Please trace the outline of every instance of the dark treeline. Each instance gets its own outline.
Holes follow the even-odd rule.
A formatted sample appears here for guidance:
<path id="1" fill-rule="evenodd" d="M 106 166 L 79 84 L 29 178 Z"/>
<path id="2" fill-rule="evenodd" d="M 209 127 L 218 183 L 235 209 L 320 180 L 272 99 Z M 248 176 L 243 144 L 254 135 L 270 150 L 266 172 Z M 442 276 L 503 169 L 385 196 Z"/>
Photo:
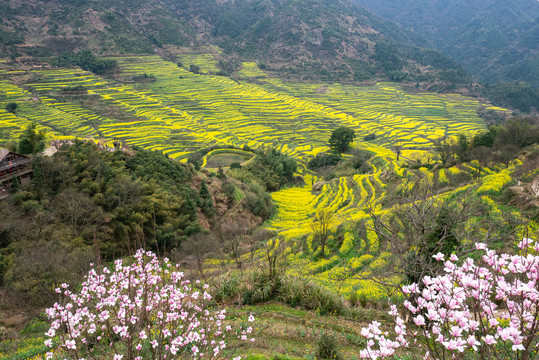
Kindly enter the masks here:
<path id="1" fill-rule="evenodd" d="M 48 305 L 54 298 L 54 288 L 63 282 L 76 284 L 87 270 L 90 262 L 109 261 L 129 254 L 142 247 L 162 255 L 174 254 L 195 236 L 217 236 L 224 231 L 222 224 L 231 225 L 229 210 L 233 213 L 235 223 L 240 228 L 248 222 L 252 227 L 272 215 L 275 206 L 267 190 L 275 190 L 293 180 L 296 164 L 293 159 L 272 149 L 259 152 L 249 164 L 232 169 L 226 175 L 221 168 L 217 174 L 204 170 L 196 172 L 194 168 L 171 160 L 161 153 L 142 150 L 130 152 L 100 150 L 94 144 L 78 141 L 71 145 L 65 145 L 52 157 L 37 156 L 33 157 L 34 177 L 31 186 L 21 189 L 15 184 L 12 195 L 1 203 L 0 212 L 0 290 L 14 297 L 18 303 L 34 306 Z"/>
<path id="2" fill-rule="evenodd" d="M 372 169 L 368 162 L 373 155 L 373 153 L 365 150 L 353 149 L 349 152 L 352 157 L 344 158 L 340 154 L 332 153 L 319 153 L 307 163 L 307 168 L 317 172 L 317 175 L 328 181 L 335 178 L 345 176 L 351 176 L 355 174 L 362 174 L 367 173 Z"/>
<path id="3" fill-rule="evenodd" d="M 85 49 L 75 53 L 64 53 L 53 60 L 53 65 L 61 67 L 72 66 L 78 66 L 83 69 L 99 75 L 105 74 L 114 70 L 117 65 L 117 61 L 113 59 L 105 59 L 99 58 L 89 50 Z"/>
<path id="4" fill-rule="evenodd" d="M 536 117 L 521 117 L 519 118 L 511 118 L 505 124 L 492 126 L 486 131 L 469 138 L 463 134 L 459 135 L 456 141 L 445 139 L 440 139 L 435 142 L 435 149 L 443 165 L 452 165 L 456 163 L 477 160 L 481 165 L 485 165 L 490 162 L 502 163 L 507 165 L 510 161 L 516 158 L 520 151 L 531 145 L 539 143 L 539 119 Z"/>
<path id="5" fill-rule="evenodd" d="M 536 112 L 539 108 L 539 89 L 522 82 L 514 82 L 516 83 L 511 83 L 491 85 L 487 85 L 485 91 L 487 96 L 492 103 L 498 106 L 508 107 L 512 109 L 518 110 L 524 113 L 529 113 L 535 110 Z"/>
<path id="6" fill-rule="evenodd" d="M 140 246 L 162 253 L 177 246 L 189 236 L 200 231 L 197 216 L 198 193 L 188 184 L 194 173 L 191 168 L 169 160 L 162 154 L 140 150 L 132 156 L 120 151 L 112 152 L 101 151 L 93 144 L 77 142 L 72 146 L 64 146 L 52 157 L 34 157 L 34 179 L 32 186 L 13 193 L 9 199 L 2 201 L 0 212 L 0 283 L 26 299 L 30 299 L 34 302 L 47 302 L 49 293 L 58 283 L 76 279 L 76 274 L 82 274 L 89 262 L 101 259 L 107 261 L 127 254 Z"/>

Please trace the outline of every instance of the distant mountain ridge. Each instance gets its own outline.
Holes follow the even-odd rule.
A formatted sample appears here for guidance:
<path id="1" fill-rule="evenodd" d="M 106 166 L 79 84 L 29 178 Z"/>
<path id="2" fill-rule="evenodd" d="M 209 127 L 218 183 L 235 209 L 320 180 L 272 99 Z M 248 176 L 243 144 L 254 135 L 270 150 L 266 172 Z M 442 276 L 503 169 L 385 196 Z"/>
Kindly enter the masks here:
<path id="1" fill-rule="evenodd" d="M 448 0 L 354 0 L 355 3 L 368 9 L 378 15 L 402 25 L 427 39 L 431 45 L 449 55 L 483 80 L 490 83 L 516 81 L 523 81 L 535 86 L 539 86 L 539 2 L 535 0 Z"/>
<path id="2" fill-rule="evenodd" d="M 440 84 L 452 87 L 470 83 L 470 79 L 459 65 L 437 52 L 423 48 L 427 43 L 413 33 L 379 18 L 346 0 L 243 0 L 239 1 L 213 0 L 157 0 L 153 1 L 131 0 L 54 0 L 50 1 L 22 0 L 18 2 L 0 5 L 0 42 L 3 52 L 17 59 L 21 56 L 48 56 L 88 48 L 102 54 L 142 54 L 166 51 L 167 46 L 196 46 L 213 44 L 222 48 L 232 70 L 236 60 L 253 60 L 264 64 L 269 71 L 291 79 L 313 79 L 327 81 L 360 81 L 378 79 Z"/>

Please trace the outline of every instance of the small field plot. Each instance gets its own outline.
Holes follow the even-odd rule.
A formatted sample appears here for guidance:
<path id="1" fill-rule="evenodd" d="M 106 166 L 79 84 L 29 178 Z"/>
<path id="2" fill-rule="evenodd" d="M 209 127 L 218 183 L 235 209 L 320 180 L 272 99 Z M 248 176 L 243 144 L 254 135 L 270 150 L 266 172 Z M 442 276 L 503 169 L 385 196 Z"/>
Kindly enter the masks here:
<path id="1" fill-rule="evenodd" d="M 231 164 L 236 163 L 243 163 L 247 161 L 253 157 L 252 153 L 243 152 L 223 151 L 212 153 L 208 154 L 207 160 L 206 167 L 209 168 L 230 167 Z"/>

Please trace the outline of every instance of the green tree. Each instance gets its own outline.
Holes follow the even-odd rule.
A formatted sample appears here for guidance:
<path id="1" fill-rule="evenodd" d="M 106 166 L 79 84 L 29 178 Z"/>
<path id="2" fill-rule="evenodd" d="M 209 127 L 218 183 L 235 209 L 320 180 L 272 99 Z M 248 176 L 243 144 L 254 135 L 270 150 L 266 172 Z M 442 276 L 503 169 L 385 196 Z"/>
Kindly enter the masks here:
<path id="1" fill-rule="evenodd" d="M 461 162 L 464 162 L 468 160 L 469 141 L 468 140 L 467 136 L 464 134 L 459 134 L 457 140 L 456 149 L 456 153 Z"/>
<path id="2" fill-rule="evenodd" d="M 18 106 L 17 103 L 16 103 L 11 102 L 6 104 L 5 108 L 8 112 L 15 113 L 16 110 Z"/>
<path id="3" fill-rule="evenodd" d="M 214 205 L 212 196 L 209 191 L 206 184 L 205 184 L 204 180 L 202 180 L 199 194 L 201 199 L 201 208 L 204 213 L 205 214 L 210 217 L 211 217 L 216 214 L 215 213 Z"/>
<path id="4" fill-rule="evenodd" d="M 29 124 L 23 133 L 20 137 L 17 147 L 17 151 L 22 154 L 35 154 L 40 152 L 44 150 L 45 146 L 45 133 L 43 130 L 38 132 L 36 129 L 36 123 L 31 123 L 33 124 Z"/>
<path id="5" fill-rule="evenodd" d="M 494 144 L 494 142 L 496 138 L 499 127 L 497 126 L 492 126 L 485 132 L 483 132 L 474 136 L 472 140 L 472 147 L 475 148 L 483 146 L 483 147 L 492 148 Z"/>
<path id="6" fill-rule="evenodd" d="M 351 143 L 355 137 L 355 130 L 345 127 L 340 127 L 334 130 L 329 140 L 329 144 L 331 149 L 335 152 L 340 153 L 344 152 L 349 149 Z"/>
<path id="7" fill-rule="evenodd" d="M 531 145 L 539 141 L 539 128 L 531 123 L 532 119 L 520 118 L 512 118 L 507 121 L 506 124 L 498 129 L 494 143 L 495 146 L 499 147 L 510 144 L 515 145 L 521 148 Z"/>

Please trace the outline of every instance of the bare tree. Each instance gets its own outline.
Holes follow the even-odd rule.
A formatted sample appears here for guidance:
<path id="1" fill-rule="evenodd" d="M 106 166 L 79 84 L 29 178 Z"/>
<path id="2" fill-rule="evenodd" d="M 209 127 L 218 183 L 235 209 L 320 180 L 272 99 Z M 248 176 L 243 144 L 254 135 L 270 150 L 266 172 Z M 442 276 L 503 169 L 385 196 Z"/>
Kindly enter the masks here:
<path id="1" fill-rule="evenodd" d="M 455 149 L 456 145 L 454 141 L 448 139 L 440 138 L 435 140 L 434 141 L 434 150 L 438 155 L 444 167 L 445 165 L 455 157 Z"/>
<path id="2" fill-rule="evenodd" d="M 253 262 L 255 253 L 259 248 L 263 247 L 266 242 L 275 236 L 275 232 L 268 230 L 264 228 L 256 228 L 248 238 L 246 243 L 249 248 L 251 262 Z"/>
<path id="3" fill-rule="evenodd" d="M 78 232 L 88 225 L 97 224 L 103 216 L 103 212 L 101 208 L 96 205 L 88 196 L 71 188 L 70 188 L 56 196 L 55 203 L 55 213 L 67 223 L 69 224 L 74 231 Z"/>
<path id="4" fill-rule="evenodd" d="M 221 251 L 219 243 L 211 234 L 197 233 L 190 237 L 187 241 L 182 242 L 180 246 L 180 258 L 182 262 L 189 264 L 198 271 L 199 276 L 203 279 L 206 279 L 205 268 L 205 262 L 209 257 L 217 254 Z"/>
<path id="5" fill-rule="evenodd" d="M 18 244 L 13 257 L 14 264 L 11 271 L 6 275 L 6 287 L 12 294 L 16 294 L 22 302 L 36 306 L 46 306 L 59 298 L 54 290 L 60 283 L 67 283 L 73 286 L 80 282 L 83 276 L 89 269 L 89 265 L 92 261 L 93 257 L 91 249 L 86 247 L 71 247 L 58 241 L 50 241 L 37 243 L 26 241 Z"/>
<path id="6" fill-rule="evenodd" d="M 276 279 L 278 274 L 285 271 L 285 260 L 284 256 L 285 250 L 285 241 L 281 238 L 276 237 L 262 244 L 262 251 L 264 255 L 265 259 L 267 263 L 268 273 L 269 278 Z"/>
<path id="7" fill-rule="evenodd" d="M 440 263 L 432 257 L 440 252 L 447 257 L 453 253 L 460 257 L 474 250 L 475 242 L 511 241 L 524 224 L 523 221 L 509 213 L 503 213 L 502 218 L 490 219 L 488 207 L 478 198 L 463 196 L 457 200 L 439 194 L 440 187 L 433 181 L 421 181 L 417 179 L 409 192 L 403 194 L 390 212 L 380 213 L 373 204 L 367 211 L 372 220 L 371 230 L 375 231 L 380 242 L 380 246 L 393 255 L 393 262 L 388 273 L 377 274 L 376 280 L 381 282 L 396 272 L 404 276 L 411 282 L 419 282 L 425 275 L 435 275 L 441 270 Z"/>
<path id="8" fill-rule="evenodd" d="M 321 256 L 325 258 L 325 247 L 330 234 L 330 229 L 334 222 L 333 212 L 326 208 L 321 208 L 315 215 L 310 223 L 310 227 L 313 234 L 314 239 L 320 244 L 321 250 Z"/>
<path id="9" fill-rule="evenodd" d="M 473 160 L 469 163 L 469 167 L 473 170 L 472 175 L 473 178 L 477 181 L 480 179 L 483 168 L 481 164 L 478 160 Z"/>
<path id="10" fill-rule="evenodd" d="M 473 147 L 469 152 L 469 157 L 473 159 L 475 159 L 479 161 L 481 165 L 486 166 L 488 162 L 492 160 L 493 153 L 492 149 L 484 146 Z"/>
<path id="11" fill-rule="evenodd" d="M 516 158 L 518 153 L 521 149 L 517 146 L 512 144 L 509 144 L 502 146 L 496 151 L 493 154 L 497 160 L 503 163 L 507 166 L 509 166 L 510 161 Z"/>
<path id="12" fill-rule="evenodd" d="M 218 230 L 223 250 L 236 264 L 239 270 L 243 271 L 243 264 L 245 261 L 244 256 L 247 252 L 246 245 L 248 239 L 253 228 L 237 221 L 229 221 L 221 223 Z"/>
<path id="13" fill-rule="evenodd" d="M 397 157 L 397 161 L 399 161 L 400 155 L 401 155 L 403 146 L 399 143 L 395 143 L 392 148 L 395 153 Z"/>

